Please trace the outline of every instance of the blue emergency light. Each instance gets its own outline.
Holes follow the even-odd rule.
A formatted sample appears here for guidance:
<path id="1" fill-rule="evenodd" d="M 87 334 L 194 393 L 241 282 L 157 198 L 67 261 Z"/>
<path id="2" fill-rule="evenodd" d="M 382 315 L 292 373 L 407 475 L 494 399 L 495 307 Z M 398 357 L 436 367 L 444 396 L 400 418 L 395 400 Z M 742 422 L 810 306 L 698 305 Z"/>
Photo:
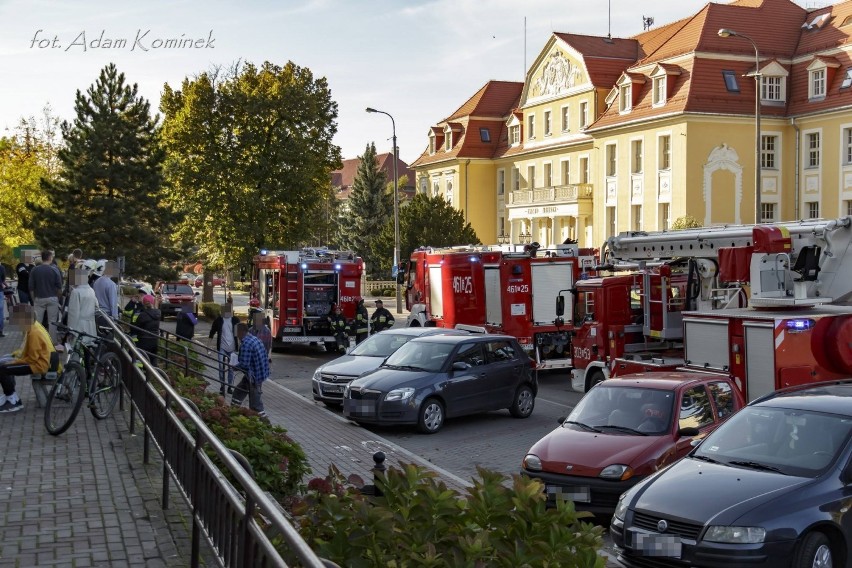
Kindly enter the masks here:
<path id="1" fill-rule="evenodd" d="M 302 263 L 301 266 L 302 269 L 305 270 L 307 269 L 307 265 L 306 263 Z"/>
<path id="2" fill-rule="evenodd" d="M 335 264 L 335 270 L 339 270 L 341 269 L 341 265 L 339 264 Z"/>
<path id="3" fill-rule="evenodd" d="M 268 251 L 267 249 L 261 249 L 260 251 L 260 255 L 265 256 L 267 255 Z"/>
<path id="4" fill-rule="evenodd" d="M 793 319 L 785 321 L 786 329 L 791 332 L 800 332 L 809 330 L 813 328 L 816 324 L 815 320 L 811 319 Z"/>

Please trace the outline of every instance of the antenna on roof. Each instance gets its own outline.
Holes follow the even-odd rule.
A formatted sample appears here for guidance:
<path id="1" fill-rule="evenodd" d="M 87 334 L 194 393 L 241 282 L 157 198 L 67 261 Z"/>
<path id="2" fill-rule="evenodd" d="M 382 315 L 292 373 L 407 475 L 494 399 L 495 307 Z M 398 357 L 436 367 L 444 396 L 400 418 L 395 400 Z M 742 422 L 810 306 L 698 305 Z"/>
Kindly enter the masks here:
<path id="1" fill-rule="evenodd" d="M 611 0 L 608 0 L 608 30 L 607 39 L 611 41 Z"/>
<path id="2" fill-rule="evenodd" d="M 652 17 L 648 17 L 642 16 L 643 22 L 643 30 L 646 31 L 650 29 L 650 28 L 654 23 L 654 18 Z"/>

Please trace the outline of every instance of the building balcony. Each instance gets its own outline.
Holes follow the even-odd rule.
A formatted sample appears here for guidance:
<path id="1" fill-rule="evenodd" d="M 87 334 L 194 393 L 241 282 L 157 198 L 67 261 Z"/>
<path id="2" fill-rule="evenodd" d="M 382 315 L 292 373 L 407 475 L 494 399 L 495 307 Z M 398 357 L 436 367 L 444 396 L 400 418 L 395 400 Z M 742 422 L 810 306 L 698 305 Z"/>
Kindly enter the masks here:
<path id="1" fill-rule="evenodd" d="M 508 192 L 509 200 L 509 205 L 537 205 L 567 203 L 578 203 L 592 200 L 593 190 L 593 184 L 572 184 L 538 188 L 530 190 L 520 190 Z"/>

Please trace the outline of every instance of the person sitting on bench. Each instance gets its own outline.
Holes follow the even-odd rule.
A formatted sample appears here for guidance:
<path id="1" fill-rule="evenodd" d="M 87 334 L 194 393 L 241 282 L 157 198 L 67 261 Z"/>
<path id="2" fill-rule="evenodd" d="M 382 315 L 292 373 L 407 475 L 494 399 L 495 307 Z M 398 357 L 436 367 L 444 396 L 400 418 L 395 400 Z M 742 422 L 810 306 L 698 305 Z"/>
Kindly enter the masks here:
<path id="1" fill-rule="evenodd" d="M 0 382 L 3 392 L 0 396 L 0 413 L 9 413 L 19 411 L 24 407 L 16 390 L 16 376 L 47 373 L 50 368 L 51 355 L 55 350 L 49 334 L 40 323 L 35 321 L 35 312 L 33 306 L 26 304 L 17 304 L 13 309 L 11 323 L 13 328 L 22 330 L 24 334 L 24 341 L 21 349 L 12 353 L 10 357 L 3 357 L 0 361 Z"/>

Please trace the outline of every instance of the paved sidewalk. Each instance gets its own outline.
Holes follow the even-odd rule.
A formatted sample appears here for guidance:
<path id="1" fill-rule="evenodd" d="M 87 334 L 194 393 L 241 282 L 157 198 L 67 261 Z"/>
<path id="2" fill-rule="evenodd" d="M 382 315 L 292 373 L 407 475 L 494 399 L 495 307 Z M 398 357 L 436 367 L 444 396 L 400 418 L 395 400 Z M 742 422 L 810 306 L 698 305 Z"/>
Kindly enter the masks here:
<path id="1" fill-rule="evenodd" d="M 141 437 L 129 436 L 126 418 L 116 409 L 112 417 L 99 421 L 84 407 L 69 431 L 57 437 L 47 434 L 43 422 L 43 410 L 37 407 L 29 377 L 19 377 L 17 389 L 25 407 L 19 412 L 0 415 L 0 430 L 4 439 L 0 460 L 0 567 L 68 566 L 83 567 L 188 566 L 190 549 L 184 503 L 176 496 L 172 498 L 172 509 L 165 514 L 160 506 L 157 465 L 142 465 Z M 20 332 L 8 332 L 0 340 L 0 354 L 6 354 L 18 348 L 22 340 Z"/>

